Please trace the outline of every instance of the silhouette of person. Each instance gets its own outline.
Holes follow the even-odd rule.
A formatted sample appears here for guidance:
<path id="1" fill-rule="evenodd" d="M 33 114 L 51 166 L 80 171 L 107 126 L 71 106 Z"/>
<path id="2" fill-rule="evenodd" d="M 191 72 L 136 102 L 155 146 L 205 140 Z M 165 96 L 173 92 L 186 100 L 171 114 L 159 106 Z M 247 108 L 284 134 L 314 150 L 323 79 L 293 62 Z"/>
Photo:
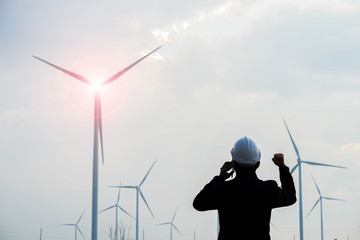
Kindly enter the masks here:
<path id="1" fill-rule="evenodd" d="M 280 180 L 282 187 L 280 188 L 274 180 L 270 180 L 264 181 L 259 179 L 256 174 L 256 170 L 260 164 L 261 153 L 254 141 L 246 136 L 237 141 L 231 151 L 232 157 L 232 161 L 228 161 L 224 163 L 220 170 L 220 174 L 216 176 L 198 193 L 193 202 L 193 206 L 197 211 L 218 210 L 220 229 L 218 240 L 270 240 L 270 222 L 272 209 L 291 205 L 296 202 L 296 193 L 294 183 L 288 167 L 285 165 L 283 153 L 276 153 L 272 159 L 275 165 L 279 167 Z M 233 179 L 225 182 L 235 171 L 237 176 Z"/>

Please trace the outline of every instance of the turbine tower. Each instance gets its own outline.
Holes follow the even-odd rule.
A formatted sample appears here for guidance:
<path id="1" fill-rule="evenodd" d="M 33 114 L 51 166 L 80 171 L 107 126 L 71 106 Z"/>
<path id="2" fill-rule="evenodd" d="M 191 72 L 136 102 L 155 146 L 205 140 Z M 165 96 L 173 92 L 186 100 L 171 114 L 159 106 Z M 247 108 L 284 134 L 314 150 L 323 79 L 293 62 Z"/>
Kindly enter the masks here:
<path id="1" fill-rule="evenodd" d="M 319 188 L 313 176 L 312 176 L 314 183 L 319 194 L 319 198 L 314 205 L 310 211 L 307 216 L 312 212 L 316 205 L 320 202 L 320 208 L 321 224 L 321 240 L 323 240 L 323 214 L 322 199 L 331 200 L 341 201 L 345 201 L 347 200 L 332 198 L 330 198 L 322 196 Z"/>
<path id="2" fill-rule="evenodd" d="M 136 240 L 139 240 L 139 193 L 143 200 L 152 216 L 154 219 L 154 216 L 143 194 L 141 190 L 141 187 L 144 182 L 146 179 L 149 173 L 153 167 L 157 160 L 156 159 L 142 180 L 139 185 L 135 186 L 111 186 L 109 187 L 124 188 L 136 189 Z"/>
<path id="3" fill-rule="evenodd" d="M 118 209 L 119 209 L 130 217 L 135 220 L 135 218 L 131 215 L 124 209 L 119 205 L 120 193 L 120 189 L 119 187 L 118 193 L 117 200 L 115 204 L 99 212 L 100 213 L 106 211 L 115 207 L 116 212 L 115 225 L 115 240 L 118 240 L 118 235 L 117 237 L 118 231 Z M 121 182 L 120 185 L 121 187 Z"/>
<path id="4" fill-rule="evenodd" d="M 290 138 L 295 151 L 297 156 L 297 164 L 292 168 L 290 172 L 292 174 L 298 167 L 299 183 L 299 224 L 300 236 L 300 240 L 303 240 L 303 217 L 302 198 L 302 179 L 301 164 L 303 163 L 311 165 L 322 166 L 334 167 L 339 168 L 347 168 L 345 167 L 332 165 L 314 162 L 304 161 L 300 158 L 300 155 L 297 147 L 293 139 L 291 134 L 285 121 L 285 119 L 283 119 L 286 128 Z"/>
<path id="5" fill-rule="evenodd" d="M 91 240 L 97 240 L 98 206 L 98 147 L 99 133 L 100 135 L 100 139 L 102 158 L 102 162 L 104 163 L 103 141 L 102 132 L 102 126 L 101 103 L 101 98 L 100 93 L 98 88 L 95 92 L 94 117 L 94 134 L 93 157 L 93 169 L 92 192 L 92 225 Z M 144 56 L 127 67 L 117 73 L 103 82 L 98 87 L 100 88 L 114 81 L 141 61 L 157 50 L 163 46 L 160 46 L 148 54 Z M 85 77 L 57 66 L 40 58 L 33 56 L 35 58 L 63 72 L 79 80 L 80 81 L 89 85 L 94 85 L 97 83 L 93 83 Z"/>
<path id="6" fill-rule="evenodd" d="M 172 233 L 173 227 L 182 237 L 182 234 L 181 233 L 173 223 L 174 220 L 178 209 L 176 209 L 176 210 L 171 221 L 172 222 L 167 222 L 159 224 L 156 225 L 168 225 L 169 223 L 170 227 L 170 240 L 172 240 Z M 195 239 L 195 234 L 194 237 Z"/>
<path id="7" fill-rule="evenodd" d="M 83 234 L 78 226 L 78 224 L 80 221 L 85 211 L 85 209 L 75 224 L 62 224 L 60 225 L 67 226 L 74 226 L 75 230 L 75 240 L 77 240 L 77 231 L 79 231 L 82 237 L 85 239 L 85 238 Z"/>

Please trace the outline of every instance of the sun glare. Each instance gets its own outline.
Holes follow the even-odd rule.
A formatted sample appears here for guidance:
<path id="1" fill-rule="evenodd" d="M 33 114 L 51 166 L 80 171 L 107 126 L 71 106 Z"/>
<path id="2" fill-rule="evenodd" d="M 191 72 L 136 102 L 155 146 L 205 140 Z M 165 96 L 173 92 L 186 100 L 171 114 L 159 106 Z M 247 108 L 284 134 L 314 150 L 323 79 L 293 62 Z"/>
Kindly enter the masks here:
<path id="1" fill-rule="evenodd" d="M 83 76 L 89 80 L 90 84 L 84 84 L 71 77 L 66 78 L 66 94 L 69 101 L 75 109 L 89 117 L 93 118 L 93 101 L 94 93 L 100 93 L 102 100 L 106 102 L 102 108 L 102 116 L 105 117 L 118 111 L 120 107 L 124 107 L 123 102 L 127 95 L 127 81 L 122 80 L 110 86 L 104 86 L 102 83 L 126 66 L 127 62 L 118 62 L 109 57 L 101 55 L 93 55 L 89 56 L 85 56 L 74 63 L 69 68 L 70 70 Z"/>
<path id="2" fill-rule="evenodd" d="M 93 89 L 93 90 L 98 91 L 101 87 L 101 83 L 98 81 L 92 81 L 92 85 L 91 85 Z"/>

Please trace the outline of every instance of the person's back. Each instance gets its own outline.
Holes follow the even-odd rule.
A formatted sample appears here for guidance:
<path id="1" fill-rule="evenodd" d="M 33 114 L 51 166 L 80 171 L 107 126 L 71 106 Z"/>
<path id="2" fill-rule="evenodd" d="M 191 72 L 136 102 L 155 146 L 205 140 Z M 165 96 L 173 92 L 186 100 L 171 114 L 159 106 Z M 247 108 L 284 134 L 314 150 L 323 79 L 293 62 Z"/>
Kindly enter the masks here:
<path id="1" fill-rule="evenodd" d="M 214 177 L 212 181 L 205 186 L 195 198 L 193 204 L 194 208 L 200 211 L 213 210 L 218 210 L 220 226 L 219 240 L 239 240 L 243 239 L 264 240 L 270 239 L 269 228 L 272 208 L 287 206 L 296 202 L 295 189 L 291 175 L 288 168 L 284 163 L 282 154 L 275 154 L 273 160 L 280 170 L 280 179 L 282 183 L 282 189 L 278 187 L 276 182 L 272 180 L 267 181 L 263 181 L 257 178 L 255 171 L 259 167 L 260 153 L 256 145 L 249 147 L 258 151 L 258 155 L 256 152 L 246 156 L 248 160 L 239 161 L 240 158 L 232 150 L 233 161 L 225 163 L 221 169 L 219 176 Z M 236 177 L 229 181 L 225 181 L 233 172 L 227 173 L 233 166 L 236 172 Z M 245 140 L 253 144 L 252 140 L 245 137 Z"/>

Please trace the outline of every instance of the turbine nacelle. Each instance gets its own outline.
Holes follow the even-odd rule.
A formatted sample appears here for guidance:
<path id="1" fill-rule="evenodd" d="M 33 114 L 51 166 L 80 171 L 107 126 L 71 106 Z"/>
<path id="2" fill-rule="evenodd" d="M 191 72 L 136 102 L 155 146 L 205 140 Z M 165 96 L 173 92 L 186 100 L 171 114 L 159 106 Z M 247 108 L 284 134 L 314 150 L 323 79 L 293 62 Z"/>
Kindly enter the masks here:
<path id="1" fill-rule="evenodd" d="M 103 87 L 102 83 L 97 82 L 99 81 L 95 81 L 93 82 L 92 82 L 91 86 L 94 91 L 98 91 Z"/>

